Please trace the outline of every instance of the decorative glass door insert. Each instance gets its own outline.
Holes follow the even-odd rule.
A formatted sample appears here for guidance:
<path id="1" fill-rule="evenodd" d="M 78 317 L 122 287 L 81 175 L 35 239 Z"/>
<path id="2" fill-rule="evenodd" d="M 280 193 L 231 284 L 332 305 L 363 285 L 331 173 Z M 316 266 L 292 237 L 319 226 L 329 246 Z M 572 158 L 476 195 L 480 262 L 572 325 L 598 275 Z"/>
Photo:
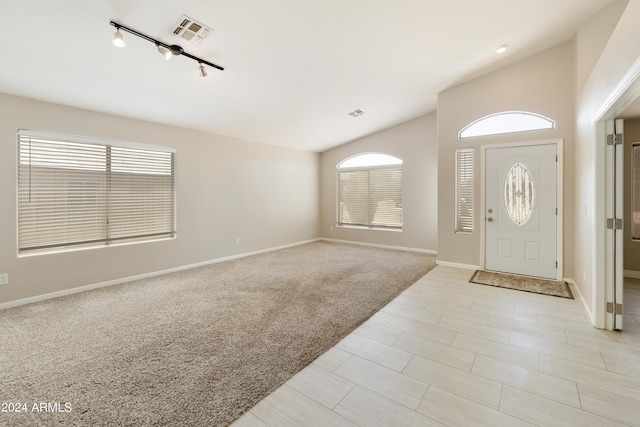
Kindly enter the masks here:
<path id="1" fill-rule="evenodd" d="M 507 212 L 511 220 L 518 225 L 523 225 L 530 219 L 534 208 L 535 198 L 535 188 L 532 177 L 527 167 L 522 163 L 515 163 L 506 174 L 504 188 L 504 200 Z"/>

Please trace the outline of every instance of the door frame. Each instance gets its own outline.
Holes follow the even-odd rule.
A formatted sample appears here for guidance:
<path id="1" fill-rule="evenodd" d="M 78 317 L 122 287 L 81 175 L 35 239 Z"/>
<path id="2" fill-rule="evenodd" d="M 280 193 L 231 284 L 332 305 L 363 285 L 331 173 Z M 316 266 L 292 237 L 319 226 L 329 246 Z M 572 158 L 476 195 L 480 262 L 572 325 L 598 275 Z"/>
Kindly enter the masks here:
<path id="1" fill-rule="evenodd" d="M 594 151 L 594 211 L 593 234 L 595 241 L 592 263 L 593 284 L 592 311 L 593 325 L 597 328 L 612 330 L 614 326 L 612 315 L 607 313 L 607 303 L 615 291 L 615 283 L 610 273 L 616 263 L 621 261 L 613 258 L 612 254 L 622 257 L 624 253 L 616 253 L 613 243 L 613 239 L 608 238 L 606 225 L 607 217 L 607 212 L 615 208 L 610 205 L 611 196 L 607 184 L 615 178 L 606 164 L 607 158 L 606 152 L 607 142 L 607 121 L 613 120 L 619 115 L 640 96 L 640 58 L 633 65 L 613 89 L 598 111 L 594 115 L 595 146 Z"/>
<path id="2" fill-rule="evenodd" d="M 541 145 L 555 145 L 557 158 L 556 201 L 556 205 L 558 209 L 558 213 L 556 217 L 556 246 L 558 267 L 556 273 L 556 280 L 561 280 L 563 277 L 563 229 L 564 219 L 563 192 L 564 184 L 563 161 L 563 138 L 556 138 L 552 139 L 528 141 L 522 141 L 507 143 L 501 143 L 481 145 L 481 184 L 480 207 L 480 245 L 481 267 L 484 270 L 486 266 L 486 255 L 485 251 L 486 243 L 486 220 L 485 216 L 486 208 L 486 152 L 488 149 L 501 148 L 516 148 Z"/>

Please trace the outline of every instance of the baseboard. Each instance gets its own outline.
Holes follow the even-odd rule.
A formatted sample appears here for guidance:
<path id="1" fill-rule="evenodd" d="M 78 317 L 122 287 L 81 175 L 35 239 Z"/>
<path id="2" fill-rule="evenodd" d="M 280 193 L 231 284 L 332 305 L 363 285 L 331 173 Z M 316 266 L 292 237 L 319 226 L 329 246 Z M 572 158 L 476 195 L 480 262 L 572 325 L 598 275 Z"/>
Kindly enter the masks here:
<path id="1" fill-rule="evenodd" d="M 317 240 L 338 243 L 340 243 L 357 245 L 389 249 L 413 252 L 431 254 L 437 255 L 437 251 L 433 250 L 417 248 L 406 247 L 376 244 L 361 242 L 345 240 L 333 239 L 325 238 L 321 238 Z"/>
<path id="2" fill-rule="evenodd" d="M 477 270 L 481 269 L 481 267 L 477 265 L 473 265 L 460 263 L 450 262 L 438 260 L 435 262 L 440 266 L 458 268 L 472 270 Z"/>
<path id="3" fill-rule="evenodd" d="M 561 279 L 566 282 L 570 285 L 572 291 L 577 294 L 587 314 L 592 325 L 595 327 L 595 320 L 594 315 L 587 303 L 581 291 L 577 284 L 573 279 L 566 278 Z"/>
<path id="4" fill-rule="evenodd" d="M 159 271 L 132 276 L 112 280 L 44 294 L 3 303 L 0 303 L 0 310 L 65 296 L 96 289 L 111 286 L 128 282 L 157 276 L 212 264 L 228 261 L 245 257 L 292 247 L 314 242 L 321 239 L 311 239 L 290 244 L 278 246 L 250 252 L 219 258 Z"/>
<path id="5" fill-rule="evenodd" d="M 640 271 L 628 270 L 624 270 L 624 277 L 638 279 L 640 279 Z"/>

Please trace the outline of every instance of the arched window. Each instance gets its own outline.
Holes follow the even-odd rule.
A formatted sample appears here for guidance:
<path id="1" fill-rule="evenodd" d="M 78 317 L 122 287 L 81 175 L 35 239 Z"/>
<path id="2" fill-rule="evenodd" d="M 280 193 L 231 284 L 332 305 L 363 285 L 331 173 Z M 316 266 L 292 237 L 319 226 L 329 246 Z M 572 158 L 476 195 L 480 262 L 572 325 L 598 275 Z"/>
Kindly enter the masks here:
<path id="1" fill-rule="evenodd" d="M 348 158 L 337 165 L 338 185 L 338 225 L 359 226 L 374 228 L 384 228 L 401 229 L 403 224 L 402 191 L 402 169 L 403 163 L 401 159 L 383 153 L 365 153 Z"/>
<path id="2" fill-rule="evenodd" d="M 459 139 L 475 137 L 536 130 L 555 129 L 555 122 L 548 118 L 538 114 L 527 112 L 515 112 L 503 112 L 486 116 L 468 125 L 459 132 Z"/>

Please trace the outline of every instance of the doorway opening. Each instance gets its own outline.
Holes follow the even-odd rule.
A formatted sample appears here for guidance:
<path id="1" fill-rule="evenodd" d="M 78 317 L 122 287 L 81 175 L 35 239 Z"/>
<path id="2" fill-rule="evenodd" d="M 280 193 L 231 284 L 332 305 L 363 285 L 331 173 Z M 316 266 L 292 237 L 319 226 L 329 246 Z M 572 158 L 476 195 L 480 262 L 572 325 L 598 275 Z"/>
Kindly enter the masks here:
<path id="1" fill-rule="evenodd" d="M 634 66 L 613 91 L 596 116 L 595 179 L 595 210 L 594 233 L 596 240 L 594 254 L 594 292 L 593 296 L 594 318 L 594 326 L 610 330 L 623 330 L 625 308 L 624 301 L 626 276 L 633 275 L 625 271 L 625 239 L 629 237 L 631 210 L 624 204 L 625 194 L 631 191 L 630 184 L 624 175 L 624 166 L 629 160 L 630 153 L 625 154 L 625 148 L 634 141 L 625 141 L 625 121 L 640 119 L 640 66 Z"/>

